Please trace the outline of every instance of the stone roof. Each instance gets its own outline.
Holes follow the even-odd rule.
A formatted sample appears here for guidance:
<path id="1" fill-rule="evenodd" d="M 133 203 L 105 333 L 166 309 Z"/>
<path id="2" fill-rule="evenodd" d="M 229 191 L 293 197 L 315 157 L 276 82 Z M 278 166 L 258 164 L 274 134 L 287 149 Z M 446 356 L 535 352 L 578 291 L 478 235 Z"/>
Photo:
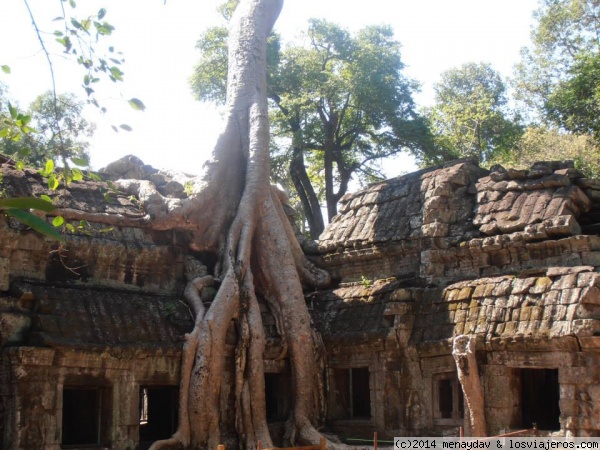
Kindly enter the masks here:
<path id="1" fill-rule="evenodd" d="M 27 307 L 20 312 L 30 317 L 30 328 L 22 333 L 22 340 L 29 345 L 83 347 L 171 347 L 180 348 L 184 334 L 193 328 L 193 320 L 187 306 L 179 298 L 164 296 L 155 296 L 141 293 L 118 291 L 111 292 L 104 289 L 57 287 L 20 283 L 12 287 L 13 294 L 17 294 L 22 305 L 25 298 Z"/>
<path id="2" fill-rule="evenodd" d="M 594 271 L 594 267 L 551 268 L 540 273 L 492 277 L 455 283 L 443 289 L 428 287 L 410 287 L 398 280 L 379 280 L 372 286 L 353 284 L 329 291 L 313 294 L 309 297 L 314 307 L 313 317 L 326 340 L 338 341 L 344 345 L 352 345 L 357 342 L 370 342 L 390 336 L 400 340 L 401 345 L 417 345 L 426 352 L 428 348 L 450 347 L 452 337 L 462 334 L 476 335 L 490 349 L 512 348 L 545 349 L 556 349 L 558 344 L 548 342 L 553 339 L 571 337 L 572 341 L 565 341 L 562 345 L 594 345 L 594 337 L 600 333 L 600 273 Z"/>
<path id="3" fill-rule="evenodd" d="M 475 185 L 482 172 L 473 160 L 464 160 L 445 166 L 423 170 L 372 185 L 367 188 L 354 193 L 346 194 L 340 201 L 339 212 L 320 237 L 319 245 L 325 251 L 338 247 L 354 248 L 387 242 L 419 239 L 425 237 L 454 236 L 461 238 L 473 230 L 473 225 L 466 219 L 472 214 L 473 200 L 468 200 L 475 195 Z"/>
<path id="4" fill-rule="evenodd" d="M 551 234 L 581 234 L 581 229 L 576 219 L 583 213 L 587 213 L 592 207 L 592 201 L 578 185 L 584 186 L 583 175 L 569 163 L 555 163 L 536 163 L 530 171 L 522 170 L 505 170 L 500 166 L 488 176 L 480 179 L 477 185 L 477 207 L 473 221 L 484 235 L 496 235 L 524 231 L 529 226 L 535 226 L 538 233 L 546 230 Z"/>
<path id="5" fill-rule="evenodd" d="M 320 237 L 319 244 L 322 252 L 326 253 L 341 248 L 359 248 L 401 241 L 421 240 L 425 238 L 445 238 L 450 245 L 477 237 L 529 231 L 537 234 L 536 239 L 540 239 L 547 230 L 550 235 L 566 236 L 580 234 L 582 230 L 578 218 L 586 213 L 582 225 L 591 226 L 600 222 L 600 180 L 585 179 L 579 171 L 573 168 L 572 162 L 538 162 L 529 170 L 508 170 L 496 165 L 488 175 L 473 161 L 465 160 L 387 180 L 357 192 L 345 195 L 340 202 L 339 212 Z"/>
<path id="6" fill-rule="evenodd" d="M 74 181 L 69 184 L 69 189 L 50 190 L 42 176 L 36 171 L 32 169 L 17 170 L 12 163 L 3 160 L 0 168 L 3 178 L 4 193 L 9 197 L 39 197 L 46 194 L 53 199 L 53 203 L 59 208 L 85 213 L 121 216 L 133 219 L 140 219 L 145 216 L 130 199 L 124 195 L 120 195 L 113 191 L 106 182 L 89 180 L 83 181 Z"/>
<path id="7" fill-rule="evenodd" d="M 312 294 L 307 297 L 312 308 L 312 315 L 325 341 L 335 341 L 339 339 L 346 343 L 359 343 L 386 338 L 394 326 L 394 321 L 386 318 L 388 308 L 387 304 L 397 298 L 394 293 L 403 282 L 396 280 L 379 280 L 372 286 L 366 284 L 354 283 L 332 290 Z"/>

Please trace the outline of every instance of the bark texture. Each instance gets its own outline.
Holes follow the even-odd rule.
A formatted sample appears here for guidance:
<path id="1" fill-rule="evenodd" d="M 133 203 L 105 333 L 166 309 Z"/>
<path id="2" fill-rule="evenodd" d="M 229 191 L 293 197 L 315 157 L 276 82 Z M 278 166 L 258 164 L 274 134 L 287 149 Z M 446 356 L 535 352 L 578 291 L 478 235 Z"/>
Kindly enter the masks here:
<path id="1" fill-rule="evenodd" d="M 480 379 L 475 354 L 475 338 L 467 335 L 459 335 L 454 338 L 452 353 L 456 363 L 458 378 L 461 384 L 468 410 L 467 416 L 470 436 L 478 437 L 487 436 L 487 430 L 485 415 L 483 390 Z"/>
<path id="2" fill-rule="evenodd" d="M 121 187 L 137 193 L 153 221 L 160 226 L 188 229 L 195 232 L 195 249 L 217 251 L 220 257 L 215 276 L 191 278 L 184 295 L 196 315 L 195 328 L 186 337 L 182 360 L 180 395 L 179 427 L 172 439 L 156 442 L 150 449 L 175 448 L 215 448 L 221 441 L 219 408 L 222 374 L 225 369 L 226 336 L 232 320 L 235 326 L 237 341 L 235 355 L 236 428 L 241 447 L 254 448 L 259 438 L 263 447 L 272 447 L 266 421 L 263 362 L 265 340 L 259 307 L 259 297 L 269 305 L 285 341 L 292 372 L 294 398 L 292 412 L 286 426 L 286 438 L 291 443 L 319 443 L 320 436 L 314 426 L 321 418 L 324 404 L 319 365 L 319 341 L 313 333 L 302 289 L 302 285 L 325 286 L 329 281 L 328 275 L 314 267 L 305 259 L 281 204 L 281 195 L 269 185 L 269 131 L 266 90 L 266 39 L 281 9 L 283 0 L 241 0 L 230 25 L 228 85 L 228 118 L 195 195 L 184 201 L 168 201 L 144 182 L 122 182 Z M 214 283 L 218 285 L 217 295 L 206 312 L 200 298 L 201 289 Z"/>

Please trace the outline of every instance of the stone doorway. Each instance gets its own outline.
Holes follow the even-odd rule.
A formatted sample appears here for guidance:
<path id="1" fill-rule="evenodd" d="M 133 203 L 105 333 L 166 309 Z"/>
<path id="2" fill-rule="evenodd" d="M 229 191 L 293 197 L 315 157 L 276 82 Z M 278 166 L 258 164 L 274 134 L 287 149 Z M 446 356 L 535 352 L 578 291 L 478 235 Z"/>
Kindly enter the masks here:
<path id="1" fill-rule="evenodd" d="M 139 391 L 139 446 L 140 450 L 148 448 L 154 441 L 169 438 L 176 431 L 178 416 L 178 403 L 179 389 L 175 386 L 140 386 Z"/>
<path id="2" fill-rule="evenodd" d="M 560 425 L 559 419 L 560 415 L 559 402 L 560 394 L 560 387 L 558 379 L 558 369 L 536 369 L 520 368 L 521 394 L 521 427 L 530 429 L 535 422 L 540 430 L 560 430 Z"/>

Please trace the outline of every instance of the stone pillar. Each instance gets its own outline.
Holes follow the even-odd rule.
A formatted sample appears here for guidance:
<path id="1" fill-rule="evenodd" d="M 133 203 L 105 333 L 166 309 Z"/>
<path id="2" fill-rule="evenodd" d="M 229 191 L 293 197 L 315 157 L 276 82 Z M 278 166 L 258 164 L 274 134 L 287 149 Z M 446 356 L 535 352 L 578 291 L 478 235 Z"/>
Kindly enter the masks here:
<path id="1" fill-rule="evenodd" d="M 475 355 L 475 337 L 466 335 L 461 335 L 454 338 L 452 353 L 456 363 L 458 378 L 462 387 L 468 411 L 467 417 L 469 422 L 471 436 L 479 437 L 487 435 L 486 426 L 483 391 L 478 371 Z"/>

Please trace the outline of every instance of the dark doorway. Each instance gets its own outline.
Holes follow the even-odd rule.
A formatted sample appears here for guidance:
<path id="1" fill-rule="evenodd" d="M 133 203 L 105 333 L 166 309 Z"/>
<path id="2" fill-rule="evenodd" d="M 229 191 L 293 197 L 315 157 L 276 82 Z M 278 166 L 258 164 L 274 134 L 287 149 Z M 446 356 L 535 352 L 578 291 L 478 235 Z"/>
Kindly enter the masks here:
<path id="1" fill-rule="evenodd" d="M 332 382 L 333 386 L 333 402 L 330 406 L 331 418 L 336 419 L 371 419 L 369 376 L 369 371 L 367 367 L 362 368 L 338 369 L 333 369 L 333 378 Z"/>
<path id="2" fill-rule="evenodd" d="M 368 368 L 364 368 L 356 368 L 350 369 L 352 392 L 352 418 L 371 418 L 370 398 L 369 375 Z"/>
<path id="3" fill-rule="evenodd" d="M 139 433 L 140 449 L 147 449 L 154 441 L 169 438 L 176 431 L 178 416 L 178 401 L 179 389 L 175 386 L 140 386 L 139 395 L 139 412 L 140 410 Z"/>
<path id="4" fill-rule="evenodd" d="M 62 433 L 62 446 L 97 445 L 101 443 L 102 419 L 102 392 L 101 388 L 95 387 L 64 387 L 63 392 Z"/>
<path id="5" fill-rule="evenodd" d="M 272 422 L 285 421 L 289 415 L 290 409 L 291 389 L 290 384 L 291 382 L 290 375 L 286 373 L 265 373 L 265 385 L 266 411 L 267 421 Z"/>
<path id="6" fill-rule="evenodd" d="M 455 372 L 447 372 L 433 375 L 433 382 L 432 392 L 433 402 L 433 413 L 436 423 L 440 425 L 458 425 L 464 416 L 464 400 L 462 388 Z"/>
<path id="7" fill-rule="evenodd" d="M 439 406 L 439 410 L 440 418 L 444 419 L 448 418 L 452 418 L 453 414 L 454 405 L 453 396 L 453 384 L 451 379 L 443 379 L 439 381 L 438 389 L 439 399 L 438 398 Z"/>
<path id="8" fill-rule="evenodd" d="M 521 369 L 521 417 L 522 421 L 521 425 L 525 428 L 531 428 L 533 423 L 536 423 L 539 429 L 548 430 L 560 430 L 560 424 L 559 420 L 560 414 L 559 404 L 560 392 L 558 377 L 558 369 Z"/>

